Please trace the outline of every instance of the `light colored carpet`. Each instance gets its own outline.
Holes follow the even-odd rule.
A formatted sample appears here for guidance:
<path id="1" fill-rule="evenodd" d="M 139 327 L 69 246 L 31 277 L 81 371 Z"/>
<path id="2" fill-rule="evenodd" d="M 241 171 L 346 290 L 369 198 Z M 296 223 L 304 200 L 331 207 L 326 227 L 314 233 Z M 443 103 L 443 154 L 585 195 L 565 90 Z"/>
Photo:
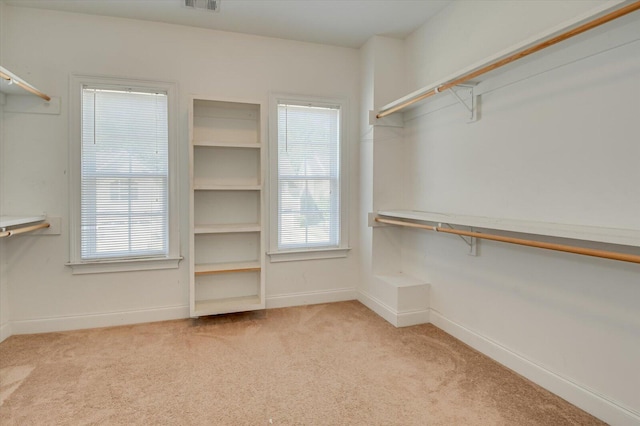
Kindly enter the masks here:
<path id="1" fill-rule="evenodd" d="M 573 425 L 601 424 L 598 420 L 503 367 L 431 325 L 396 329 L 356 301 L 272 310 L 226 316 L 57 333 L 13 336 L 0 344 L 0 422 L 3 426 L 48 424 L 233 425 Z"/>

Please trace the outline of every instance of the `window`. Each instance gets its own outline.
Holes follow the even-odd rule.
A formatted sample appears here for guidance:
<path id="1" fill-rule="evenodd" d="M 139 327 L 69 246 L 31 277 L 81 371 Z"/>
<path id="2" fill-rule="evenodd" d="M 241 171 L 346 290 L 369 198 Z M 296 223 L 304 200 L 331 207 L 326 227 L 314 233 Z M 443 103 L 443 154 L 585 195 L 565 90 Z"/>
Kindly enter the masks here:
<path id="1" fill-rule="evenodd" d="M 314 251 L 323 253 L 312 257 L 333 257 L 345 255 L 346 241 L 346 189 L 343 128 L 344 102 L 327 100 L 316 100 L 289 96 L 272 99 L 272 129 L 270 145 L 271 159 L 271 255 L 272 260 L 295 260 L 309 257 L 308 253 Z M 283 253 L 301 253 L 306 255 L 278 256 Z"/>
<path id="2" fill-rule="evenodd" d="M 72 192 L 74 196 L 72 249 L 70 265 L 74 267 L 74 273 L 101 272 L 118 270 L 154 269 L 160 267 L 177 267 L 177 247 L 173 200 L 171 193 L 175 171 L 172 165 L 175 154 L 175 138 L 173 134 L 171 100 L 173 96 L 173 86 L 159 83 L 157 87 L 150 84 L 125 84 L 121 81 L 87 78 L 78 78 L 72 85 L 72 90 L 78 89 L 80 95 L 74 102 L 78 134 L 72 150 L 77 162 L 74 166 L 72 178 Z M 75 267 L 101 263 L 104 267 L 88 269 Z M 169 266 L 156 261 L 172 260 Z"/>

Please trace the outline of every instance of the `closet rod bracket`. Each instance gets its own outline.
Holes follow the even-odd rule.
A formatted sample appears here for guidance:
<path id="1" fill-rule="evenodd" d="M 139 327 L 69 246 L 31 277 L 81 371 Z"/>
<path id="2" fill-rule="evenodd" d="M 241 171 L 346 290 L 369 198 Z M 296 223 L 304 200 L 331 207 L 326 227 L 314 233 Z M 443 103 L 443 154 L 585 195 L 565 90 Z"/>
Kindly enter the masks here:
<path id="1" fill-rule="evenodd" d="M 468 90 L 468 94 L 470 106 L 456 91 L 453 87 L 448 89 L 449 93 L 467 110 L 469 114 L 469 118 L 467 123 L 472 123 L 478 121 L 478 115 L 477 110 L 478 100 L 476 96 L 474 90 L 476 85 L 465 84 L 461 84 L 456 86 L 466 90 Z"/>
<path id="2" fill-rule="evenodd" d="M 468 237 L 461 235 L 457 236 L 462 239 L 469 247 L 469 251 L 467 254 L 471 256 L 477 256 L 477 237 Z M 447 223 L 438 223 L 438 227 L 435 228 L 436 232 L 438 231 L 438 228 L 442 228 L 443 225 L 451 229 L 455 230 L 456 228 Z M 470 232 L 474 232 L 473 226 L 468 228 L 470 228 Z"/>

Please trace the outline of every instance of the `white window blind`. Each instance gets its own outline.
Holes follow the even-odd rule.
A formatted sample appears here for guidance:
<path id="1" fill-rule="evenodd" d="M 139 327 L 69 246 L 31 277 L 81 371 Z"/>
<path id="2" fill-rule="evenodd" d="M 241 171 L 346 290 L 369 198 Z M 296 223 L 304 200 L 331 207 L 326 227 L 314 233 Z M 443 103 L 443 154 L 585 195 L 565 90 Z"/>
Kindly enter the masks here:
<path id="1" fill-rule="evenodd" d="M 168 253 L 168 127 L 167 94 L 130 90 L 109 90 L 97 87 L 83 86 L 82 99 L 82 122 L 80 234 L 80 254 L 82 260 L 152 257 L 165 257 Z"/>
<path id="2" fill-rule="evenodd" d="M 340 122 L 341 116 L 339 107 L 289 103 L 278 103 L 278 250 L 324 247 L 338 247 L 340 243 Z"/>

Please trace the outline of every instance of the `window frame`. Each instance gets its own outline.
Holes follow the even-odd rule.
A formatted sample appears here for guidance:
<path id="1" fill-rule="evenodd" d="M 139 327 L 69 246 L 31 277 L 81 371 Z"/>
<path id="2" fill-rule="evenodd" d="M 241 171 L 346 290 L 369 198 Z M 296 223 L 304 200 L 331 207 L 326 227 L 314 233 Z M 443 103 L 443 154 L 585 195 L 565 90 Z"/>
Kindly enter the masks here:
<path id="1" fill-rule="evenodd" d="M 178 172 L 177 127 L 177 83 L 168 82 L 84 75 L 71 75 L 69 88 L 70 92 L 69 123 L 70 134 L 69 143 L 69 170 L 70 216 L 69 228 L 70 236 L 70 260 L 66 265 L 72 267 L 72 274 L 81 274 L 177 268 L 180 260 L 179 215 L 177 176 Z M 128 257 L 82 260 L 81 255 L 81 171 L 82 129 L 82 89 L 85 85 L 95 87 L 120 90 L 127 89 L 146 91 L 160 91 L 167 94 L 168 148 L 168 251 L 167 256 L 147 257 Z"/>
<path id="2" fill-rule="evenodd" d="M 349 114 L 348 101 L 345 99 L 277 93 L 271 93 L 269 101 L 269 240 L 269 250 L 270 262 L 277 262 L 346 257 L 350 249 L 348 240 L 349 234 L 349 169 L 347 129 Z M 285 250 L 278 248 L 278 207 L 279 197 L 278 144 L 278 104 L 289 102 L 295 104 L 333 107 L 338 106 L 340 110 L 339 182 L 340 196 L 339 222 L 340 230 L 339 234 L 340 242 L 338 246 L 319 246 L 299 247 Z"/>

